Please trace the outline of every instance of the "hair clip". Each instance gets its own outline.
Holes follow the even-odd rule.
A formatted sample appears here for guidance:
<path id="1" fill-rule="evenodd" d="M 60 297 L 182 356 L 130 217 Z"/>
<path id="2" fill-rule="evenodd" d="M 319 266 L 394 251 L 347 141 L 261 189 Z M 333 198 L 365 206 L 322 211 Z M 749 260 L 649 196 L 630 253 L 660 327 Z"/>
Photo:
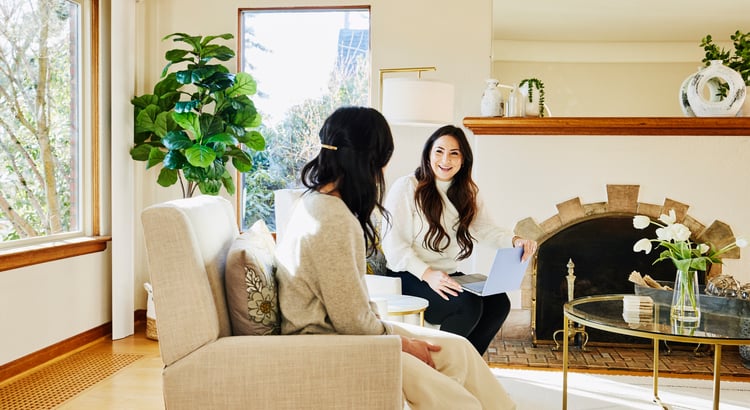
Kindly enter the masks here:
<path id="1" fill-rule="evenodd" d="M 325 144 L 321 144 L 321 147 L 324 148 L 335 151 L 339 148 L 338 147 L 331 145 Z"/>

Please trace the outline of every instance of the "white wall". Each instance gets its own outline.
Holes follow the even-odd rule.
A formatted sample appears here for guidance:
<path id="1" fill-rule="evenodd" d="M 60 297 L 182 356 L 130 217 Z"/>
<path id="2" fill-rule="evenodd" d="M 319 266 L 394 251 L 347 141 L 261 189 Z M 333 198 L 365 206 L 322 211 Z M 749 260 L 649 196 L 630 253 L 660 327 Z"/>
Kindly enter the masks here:
<path id="1" fill-rule="evenodd" d="M 106 323 L 110 321 L 110 250 L 103 252 L 50 262 L 18 269 L 0 272 L 0 326 L 2 330 L 2 337 L 0 341 L 0 365 L 14 360 Z"/>
<path id="2" fill-rule="evenodd" d="M 7 363 L 109 322 L 111 318 L 111 245 L 106 251 L 0 272 L 0 365 Z M 107 99 L 109 88 L 105 86 L 98 89 L 105 102 L 101 107 L 101 164 L 108 165 L 109 129 L 109 105 Z M 109 195 L 110 189 L 109 170 L 104 170 L 101 174 L 100 200 L 104 207 L 110 206 Z M 110 231 L 109 211 L 105 208 L 102 212 L 101 235 L 108 235 Z M 109 11 L 108 2 L 103 1 L 99 9 L 103 18 L 101 24 L 107 32 Z M 100 40 L 105 55 L 109 48 L 107 33 Z M 106 71 L 110 66 L 104 61 L 99 67 Z"/>

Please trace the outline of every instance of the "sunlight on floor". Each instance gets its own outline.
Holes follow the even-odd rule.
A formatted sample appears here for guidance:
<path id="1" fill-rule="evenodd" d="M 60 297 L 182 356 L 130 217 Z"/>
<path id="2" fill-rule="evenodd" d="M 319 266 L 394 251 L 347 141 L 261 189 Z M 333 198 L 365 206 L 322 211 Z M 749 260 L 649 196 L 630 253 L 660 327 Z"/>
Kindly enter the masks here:
<path id="1" fill-rule="evenodd" d="M 577 373 L 568 373 L 568 408 L 576 410 L 611 409 L 638 409 L 659 408 L 653 401 L 652 377 L 647 376 L 617 376 Z M 493 368 L 493 371 L 518 404 L 518 410 L 561 408 L 562 402 L 562 373 L 557 371 L 541 371 Z M 660 399 L 670 410 L 702 410 L 712 408 L 712 381 L 678 378 L 660 377 L 658 386 Z M 750 397 L 750 382 L 725 381 L 721 383 L 721 410 L 750 410 L 747 398 Z"/>

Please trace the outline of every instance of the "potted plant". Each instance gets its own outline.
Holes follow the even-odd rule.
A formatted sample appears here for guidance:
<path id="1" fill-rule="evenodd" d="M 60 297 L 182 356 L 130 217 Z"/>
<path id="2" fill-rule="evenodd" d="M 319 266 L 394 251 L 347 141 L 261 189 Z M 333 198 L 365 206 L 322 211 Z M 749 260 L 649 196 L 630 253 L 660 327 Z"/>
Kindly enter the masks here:
<path id="1" fill-rule="evenodd" d="M 737 30 L 730 38 L 733 43 L 733 50 L 726 50 L 713 42 L 713 38 L 710 34 L 702 39 L 700 45 L 705 52 L 705 56 L 702 60 L 705 66 L 709 66 L 711 61 L 717 60 L 721 61 L 726 66 L 738 72 L 741 76 L 746 86 L 750 86 L 750 32 L 746 33 Z M 726 98 L 728 87 L 725 83 L 719 83 L 716 96 L 720 99 Z"/>
<path id="2" fill-rule="evenodd" d="M 526 109 L 526 116 L 534 116 L 545 117 L 545 96 L 544 83 L 540 80 L 536 78 L 523 79 L 519 84 L 519 91 L 529 100 Z M 538 89 L 538 95 L 537 104 L 534 106 L 534 88 Z"/>
<path id="3" fill-rule="evenodd" d="M 133 159 L 146 162 L 146 169 L 162 165 L 157 180 L 158 185 L 168 187 L 179 181 L 184 197 L 191 197 L 198 188 L 202 194 L 217 195 L 223 186 L 229 194 L 234 194 L 235 187 L 232 175 L 227 168 L 229 160 L 240 173 L 252 170 L 252 160 L 249 150 L 262 151 L 265 147 L 265 140 L 257 128 L 261 123 L 261 117 L 249 96 L 256 94 L 256 83 L 250 74 L 242 72 L 233 74 L 224 66 L 213 61 L 229 61 L 236 53 L 226 46 L 213 43 L 216 39 L 232 40 L 233 34 L 203 37 L 174 32 L 162 39 L 183 43 L 189 47 L 169 49 L 165 55 L 167 63 L 162 72 L 161 79 L 154 87 L 153 93 L 135 97 L 131 101 L 134 107 L 135 121 L 134 146 L 129 153 Z M 184 63 L 184 67 L 169 72 L 173 68 Z"/>
<path id="4" fill-rule="evenodd" d="M 705 50 L 705 56 L 702 61 L 707 67 L 712 60 L 721 60 L 727 66 L 740 73 L 746 85 L 750 85 L 750 32 L 746 33 L 737 30 L 730 38 L 733 43 L 733 50 L 725 50 L 714 43 L 710 34 L 702 39 L 700 45 Z"/>

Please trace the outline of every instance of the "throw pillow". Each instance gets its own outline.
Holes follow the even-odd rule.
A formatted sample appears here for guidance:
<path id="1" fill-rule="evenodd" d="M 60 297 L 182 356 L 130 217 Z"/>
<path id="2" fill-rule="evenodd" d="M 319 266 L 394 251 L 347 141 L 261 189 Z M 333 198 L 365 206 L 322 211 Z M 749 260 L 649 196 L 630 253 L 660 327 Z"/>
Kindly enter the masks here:
<path id="1" fill-rule="evenodd" d="M 280 322 L 277 289 L 275 278 L 274 254 L 275 244 L 273 237 L 263 221 L 259 220 L 247 231 L 238 236 L 228 251 L 225 270 L 225 288 L 233 335 L 261 335 L 278 334 L 280 329 Z"/>

